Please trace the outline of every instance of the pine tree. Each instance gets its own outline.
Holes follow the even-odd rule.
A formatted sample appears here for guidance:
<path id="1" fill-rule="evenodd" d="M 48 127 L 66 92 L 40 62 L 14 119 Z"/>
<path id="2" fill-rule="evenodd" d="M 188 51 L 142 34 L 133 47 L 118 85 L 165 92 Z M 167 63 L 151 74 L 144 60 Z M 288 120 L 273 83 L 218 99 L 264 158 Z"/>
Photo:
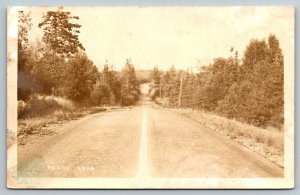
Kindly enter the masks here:
<path id="1" fill-rule="evenodd" d="M 121 84 L 122 82 L 121 91 L 121 104 L 124 105 L 130 105 L 134 103 L 138 100 L 139 96 L 139 93 L 138 84 L 134 67 L 134 65 L 132 64 L 130 59 L 128 59 L 127 58 L 126 63 L 122 71 L 122 75 Z"/>
<path id="2" fill-rule="evenodd" d="M 80 42 L 79 43 L 78 34 L 80 33 L 79 28 L 82 26 L 76 23 L 72 23 L 71 20 L 79 20 L 79 16 L 71 16 L 71 13 L 59 10 L 57 11 L 48 11 L 43 17 L 43 21 L 38 24 L 39 28 L 43 28 L 44 33 L 43 37 L 43 41 L 50 46 L 50 47 L 54 52 L 56 54 L 69 57 L 76 53 L 81 49 L 84 50 L 84 48 Z"/>
<path id="3" fill-rule="evenodd" d="M 151 74 L 151 78 L 156 88 L 157 87 L 158 87 L 160 83 L 160 74 L 161 74 L 157 66 L 157 64 L 154 68 L 152 73 Z"/>
<path id="4" fill-rule="evenodd" d="M 274 35 L 270 35 L 267 44 L 264 40 L 262 41 L 252 40 L 247 48 L 243 59 L 243 63 L 239 68 L 239 80 L 229 89 L 228 93 L 222 101 L 220 101 L 217 110 L 220 113 L 231 118 L 235 118 L 253 124 L 261 126 L 270 125 L 278 127 L 283 124 L 283 56 L 277 39 Z"/>
<path id="5" fill-rule="evenodd" d="M 30 88 L 28 83 L 33 83 L 33 81 L 31 73 L 30 74 L 31 68 L 30 63 L 29 63 L 31 52 L 29 47 L 30 47 L 28 39 L 28 33 L 31 29 L 32 25 L 31 20 L 30 13 L 26 13 L 22 11 L 19 11 L 18 14 L 18 62 L 17 60 L 18 68 L 18 85 L 17 96 L 18 100 L 27 100 L 32 92 L 32 88 L 31 86 Z M 26 85 L 27 82 L 27 87 Z"/>
<path id="6" fill-rule="evenodd" d="M 96 67 L 94 66 L 92 61 L 90 61 L 84 53 L 77 53 L 69 62 L 67 74 L 66 74 L 64 90 L 67 97 L 77 102 L 81 102 L 81 103 L 87 100 L 90 96 L 95 84 L 96 84 L 98 75 L 98 71 Z"/>
<path id="7" fill-rule="evenodd" d="M 27 59 L 29 54 L 29 49 L 28 51 L 29 46 L 28 37 L 28 33 L 31 29 L 32 27 L 31 16 L 30 18 L 31 13 L 26 13 L 23 11 L 19 11 L 18 14 L 18 70 L 20 71 L 24 71 L 28 65 L 27 63 Z"/>

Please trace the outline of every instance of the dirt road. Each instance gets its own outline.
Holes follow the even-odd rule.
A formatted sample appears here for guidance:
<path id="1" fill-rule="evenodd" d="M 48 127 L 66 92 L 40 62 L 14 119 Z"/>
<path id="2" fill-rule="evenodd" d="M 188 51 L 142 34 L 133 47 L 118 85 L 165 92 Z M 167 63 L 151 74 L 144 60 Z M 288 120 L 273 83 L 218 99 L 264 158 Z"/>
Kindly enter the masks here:
<path id="1" fill-rule="evenodd" d="M 58 134 L 38 140 L 31 145 L 19 146 L 18 151 L 18 175 L 24 177 L 124 177 L 128 178 L 137 177 L 145 178 L 150 177 L 193 177 L 197 178 L 210 177 L 283 177 L 283 170 L 264 158 L 252 152 L 234 141 L 227 139 L 210 129 L 170 111 L 150 105 L 145 104 L 128 109 L 119 109 L 87 116 L 81 119 L 67 123 L 56 129 Z"/>

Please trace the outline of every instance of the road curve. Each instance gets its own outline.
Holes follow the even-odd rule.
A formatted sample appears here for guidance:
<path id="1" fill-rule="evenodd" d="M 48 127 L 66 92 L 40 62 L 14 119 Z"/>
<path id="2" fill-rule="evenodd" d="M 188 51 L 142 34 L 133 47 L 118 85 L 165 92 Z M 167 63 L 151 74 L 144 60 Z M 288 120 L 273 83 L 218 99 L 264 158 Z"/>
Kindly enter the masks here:
<path id="1" fill-rule="evenodd" d="M 135 177 L 142 178 L 152 177 L 171 178 L 240 177 L 254 178 L 259 177 L 283 177 L 283 170 L 274 164 L 232 140 L 227 139 L 212 130 L 193 121 L 183 117 L 168 110 L 153 106 L 150 104 L 137 106 L 130 109 L 121 109 L 90 115 L 78 120 L 67 123 L 57 128 L 58 134 L 50 137 L 41 139 L 32 145 L 18 146 L 18 175 L 22 177 L 114 177 L 131 178 Z"/>

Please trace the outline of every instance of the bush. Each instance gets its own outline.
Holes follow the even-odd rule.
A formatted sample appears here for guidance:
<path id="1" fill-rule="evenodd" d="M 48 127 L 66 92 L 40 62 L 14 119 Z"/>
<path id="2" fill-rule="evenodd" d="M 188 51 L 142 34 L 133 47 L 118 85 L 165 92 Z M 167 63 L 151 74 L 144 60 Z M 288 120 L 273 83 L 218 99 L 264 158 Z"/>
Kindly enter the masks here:
<path id="1" fill-rule="evenodd" d="M 18 109 L 17 107 L 18 111 L 17 109 L 18 113 L 18 118 L 23 118 L 25 116 L 26 112 L 26 103 L 24 101 L 20 100 L 18 102 Z"/>
<path id="2" fill-rule="evenodd" d="M 27 101 L 29 98 L 31 94 L 31 90 L 18 88 L 17 93 L 17 99 L 23 101 Z"/>
<path id="3" fill-rule="evenodd" d="M 30 99 L 28 103 L 29 108 L 28 109 L 29 113 L 26 113 L 33 117 L 38 116 L 42 116 L 53 113 L 56 110 L 61 108 L 61 104 L 60 106 L 54 99 L 45 99 L 45 97 L 41 97 L 34 95 L 30 98 Z"/>
<path id="4" fill-rule="evenodd" d="M 20 101 L 18 101 L 18 118 L 39 117 L 51 114 L 58 110 L 70 110 L 74 109 L 74 106 L 72 101 L 66 99 L 61 97 L 49 96 L 42 96 L 34 94 L 29 97 L 29 98 L 28 102 Z"/>
<path id="5" fill-rule="evenodd" d="M 134 104 L 135 100 L 135 97 L 133 95 L 129 94 L 127 95 L 122 97 L 122 105 L 124 106 L 128 106 Z"/>
<path id="6" fill-rule="evenodd" d="M 159 95 L 159 89 L 157 88 L 152 88 L 149 93 L 150 98 L 153 100 L 155 100 Z"/>
<path id="7" fill-rule="evenodd" d="M 92 114 L 106 111 L 108 109 L 99 107 L 94 107 L 90 110 L 90 114 Z"/>

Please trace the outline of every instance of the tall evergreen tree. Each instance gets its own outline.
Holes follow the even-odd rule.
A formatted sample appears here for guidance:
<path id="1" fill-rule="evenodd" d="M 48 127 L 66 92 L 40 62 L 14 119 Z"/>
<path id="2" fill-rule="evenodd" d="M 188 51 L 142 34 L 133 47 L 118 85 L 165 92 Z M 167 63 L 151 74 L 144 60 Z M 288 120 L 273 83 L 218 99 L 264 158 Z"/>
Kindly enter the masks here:
<path id="1" fill-rule="evenodd" d="M 274 35 L 270 35 L 267 44 L 264 40 L 260 41 L 255 40 L 250 43 L 245 52 L 245 55 L 243 59 L 243 64 L 241 65 L 239 74 L 244 74 L 239 76 L 240 80 L 232 86 L 223 100 L 219 104 L 217 111 L 225 116 L 234 118 L 257 125 L 265 125 L 280 126 L 283 122 L 283 58 L 278 40 Z"/>
<path id="2" fill-rule="evenodd" d="M 57 54 L 65 56 L 70 56 L 78 52 L 79 49 L 85 50 L 78 38 L 78 34 L 80 33 L 79 29 L 81 26 L 80 24 L 70 22 L 73 20 L 79 20 L 79 16 L 71 16 L 72 13 L 59 10 L 57 11 L 48 11 L 43 17 L 43 21 L 38 24 L 39 28 L 43 28 L 44 33 L 43 37 L 43 41 L 50 46 L 51 49 Z"/>
<path id="3" fill-rule="evenodd" d="M 24 100 L 28 99 L 31 93 L 33 87 L 29 87 L 29 83 L 33 83 L 32 82 L 30 71 L 31 67 L 29 62 L 30 58 L 31 52 L 29 48 L 30 47 L 28 39 L 28 32 L 31 30 L 32 26 L 31 20 L 30 13 L 26 13 L 23 11 L 19 11 L 18 14 L 18 62 L 17 60 L 18 68 L 18 86 L 17 95 L 18 100 Z"/>
<path id="4" fill-rule="evenodd" d="M 28 33 L 31 29 L 32 28 L 31 15 L 30 17 L 31 13 L 30 12 L 26 13 L 23 11 L 19 11 L 18 14 L 18 70 L 20 71 L 24 71 L 26 67 L 27 61 L 29 44 L 28 39 Z"/>
<path id="5" fill-rule="evenodd" d="M 121 87 L 121 104 L 124 105 L 130 105 L 134 103 L 138 100 L 139 96 L 139 93 L 138 84 L 134 67 L 134 65 L 132 64 L 130 59 L 128 59 L 127 58 L 126 63 L 122 71 L 122 75 L 121 82 L 122 86 Z"/>
<path id="6" fill-rule="evenodd" d="M 160 83 L 160 76 L 161 74 L 157 66 L 157 65 L 153 68 L 153 72 L 151 74 L 151 78 L 155 86 L 158 87 Z"/>
<path id="7" fill-rule="evenodd" d="M 86 55 L 83 53 L 78 53 L 78 54 L 68 62 L 68 69 L 65 80 L 65 93 L 68 98 L 78 102 L 83 102 L 89 98 L 95 84 L 96 84 L 98 75 L 98 71 L 96 67 L 94 66 L 92 61 L 88 59 Z"/>

